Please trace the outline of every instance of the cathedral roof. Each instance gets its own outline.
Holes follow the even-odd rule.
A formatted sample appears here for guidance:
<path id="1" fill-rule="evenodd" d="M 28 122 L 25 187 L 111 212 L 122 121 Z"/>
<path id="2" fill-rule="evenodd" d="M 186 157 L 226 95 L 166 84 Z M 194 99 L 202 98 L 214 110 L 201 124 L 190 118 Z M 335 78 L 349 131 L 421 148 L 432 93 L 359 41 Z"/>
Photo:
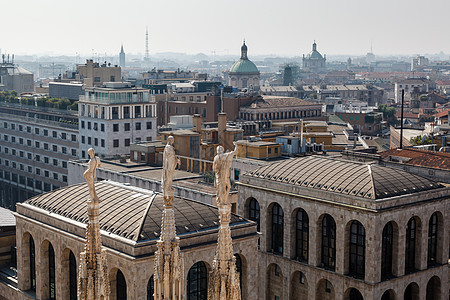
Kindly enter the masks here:
<path id="1" fill-rule="evenodd" d="M 326 157 L 314 156 L 306 156 L 308 157 L 295 158 L 257 168 L 244 174 L 247 176 L 265 179 L 266 180 L 289 184 L 304 188 L 328 191 L 335 193 L 369 199 L 379 199 L 414 193 L 416 192 L 442 188 L 440 184 L 419 176 L 400 170 L 389 168 L 374 164 L 367 164 Z"/>
<path id="2" fill-rule="evenodd" d="M 98 197 L 101 201 L 100 206 L 99 221 L 101 230 L 138 242 L 159 239 L 163 205 L 163 195 L 149 190 L 127 186 L 111 181 L 102 181 L 95 184 Z M 68 186 L 33 197 L 25 202 L 25 203 L 64 217 L 86 224 L 88 221 L 86 201 L 90 198 L 87 183 Z M 177 234 L 181 239 L 186 235 L 198 233 L 207 230 L 217 230 L 219 224 L 217 207 L 191 200 L 174 197 L 174 208 Z M 239 224 L 252 223 L 232 213 L 230 225 L 232 227 Z"/>

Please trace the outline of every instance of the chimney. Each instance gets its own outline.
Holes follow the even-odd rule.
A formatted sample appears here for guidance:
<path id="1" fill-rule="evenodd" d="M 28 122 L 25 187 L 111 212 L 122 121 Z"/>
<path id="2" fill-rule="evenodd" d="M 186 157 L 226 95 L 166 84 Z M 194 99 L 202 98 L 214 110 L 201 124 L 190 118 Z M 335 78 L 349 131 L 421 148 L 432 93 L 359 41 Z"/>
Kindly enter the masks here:
<path id="1" fill-rule="evenodd" d="M 193 119 L 193 131 L 196 132 L 201 133 L 202 122 L 200 114 L 194 114 Z"/>
<path id="2" fill-rule="evenodd" d="M 218 116 L 218 140 L 219 144 L 226 148 L 225 145 L 225 133 L 227 120 L 227 116 L 226 113 L 219 113 Z"/>

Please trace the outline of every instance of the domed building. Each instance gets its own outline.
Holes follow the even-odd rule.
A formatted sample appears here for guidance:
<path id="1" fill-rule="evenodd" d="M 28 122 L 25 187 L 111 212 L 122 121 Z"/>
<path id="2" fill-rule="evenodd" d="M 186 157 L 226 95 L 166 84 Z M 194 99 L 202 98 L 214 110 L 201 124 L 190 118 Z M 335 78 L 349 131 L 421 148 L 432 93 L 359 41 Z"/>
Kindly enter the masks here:
<path id="1" fill-rule="evenodd" d="M 247 88 L 252 89 L 259 89 L 260 73 L 258 69 L 254 63 L 248 59 L 247 54 L 247 47 L 244 40 L 244 42 L 241 48 L 241 56 L 240 60 L 234 63 L 229 72 L 228 77 L 228 85 L 241 89 Z"/>
<path id="2" fill-rule="evenodd" d="M 317 50 L 317 45 L 314 40 L 314 42 L 312 47 L 312 51 L 305 56 L 304 54 L 303 57 L 303 70 L 315 73 L 319 73 L 327 71 L 326 70 L 326 55 L 322 56 Z"/>

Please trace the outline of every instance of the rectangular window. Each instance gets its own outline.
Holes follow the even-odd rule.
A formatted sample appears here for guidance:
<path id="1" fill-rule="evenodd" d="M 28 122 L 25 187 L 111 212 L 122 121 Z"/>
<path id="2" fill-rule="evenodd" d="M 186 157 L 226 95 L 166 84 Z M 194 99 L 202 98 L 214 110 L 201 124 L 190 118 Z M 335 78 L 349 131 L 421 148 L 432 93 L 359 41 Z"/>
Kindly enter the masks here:
<path id="1" fill-rule="evenodd" d="M 103 139 L 101 139 L 101 147 L 103 147 L 104 149 L 105 145 L 105 140 Z"/>
<path id="2" fill-rule="evenodd" d="M 85 136 L 81 136 L 81 140 L 82 144 L 85 144 Z"/>
<path id="3" fill-rule="evenodd" d="M 36 155 L 35 158 L 38 163 L 40 160 L 40 155 Z"/>
<path id="4" fill-rule="evenodd" d="M 16 138 L 13 136 L 11 136 L 11 142 L 14 143 L 16 142 Z"/>
<path id="5" fill-rule="evenodd" d="M 130 139 L 125 139 L 124 142 L 126 147 L 129 146 L 130 146 Z"/>
<path id="6" fill-rule="evenodd" d="M 31 153 L 27 153 L 27 159 L 31 160 L 32 158 L 32 154 Z"/>
<path id="7" fill-rule="evenodd" d="M 41 174 L 41 170 L 38 168 L 36 168 L 36 175 L 40 175 Z"/>
<path id="8" fill-rule="evenodd" d="M 62 147 L 61 150 L 63 154 L 67 154 L 67 148 L 66 147 Z"/>
<path id="9" fill-rule="evenodd" d="M 44 129 L 44 136 L 48 136 L 48 130 L 46 129 Z M 84 128 L 84 127 L 83 126 L 83 128 Z"/>
<path id="10" fill-rule="evenodd" d="M 57 138 L 57 131 L 53 131 L 52 134 L 53 138 Z"/>
<path id="11" fill-rule="evenodd" d="M 45 170 L 44 172 L 44 176 L 47 177 L 49 177 L 49 171 Z"/>
<path id="12" fill-rule="evenodd" d="M 91 137 L 88 137 L 88 145 L 91 145 L 92 144 L 92 140 Z"/>
<path id="13" fill-rule="evenodd" d="M 146 129 L 152 129 L 152 122 L 146 122 Z"/>
<path id="14" fill-rule="evenodd" d="M 119 124 L 113 124 L 113 132 L 118 132 L 119 130 Z"/>
<path id="15" fill-rule="evenodd" d="M 48 157 L 44 157 L 44 163 L 48 164 L 49 162 L 49 158 Z"/>
<path id="16" fill-rule="evenodd" d="M 39 128 L 35 128 L 35 134 L 38 135 L 39 135 L 39 130 L 40 132 Z"/>
<path id="17" fill-rule="evenodd" d="M 141 124 L 142 123 L 139 122 L 135 123 L 135 125 L 136 131 L 141 130 Z"/>
<path id="18" fill-rule="evenodd" d="M 72 142 L 76 142 L 76 135 L 74 134 L 71 135 L 71 140 Z"/>
<path id="19" fill-rule="evenodd" d="M 32 131 L 30 126 L 27 126 L 27 133 L 31 133 L 31 131 Z"/>
<path id="20" fill-rule="evenodd" d="M 100 77 L 94 77 L 94 82 L 98 82 L 96 83 L 100 82 Z"/>
<path id="21" fill-rule="evenodd" d="M 119 146 L 119 141 L 120 140 L 117 139 L 113 140 L 113 146 L 114 148 L 118 148 Z"/>
<path id="22" fill-rule="evenodd" d="M 101 124 L 101 131 L 104 132 L 105 130 L 105 124 Z"/>
<path id="23" fill-rule="evenodd" d="M 21 158 L 24 157 L 24 153 L 25 152 L 21 151 L 20 150 L 19 155 Z"/>
<path id="24" fill-rule="evenodd" d="M 67 161 L 62 161 L 62 166 L 63 168 L 67 168 Z"/>
<path id="25" fill-rule="evenodd" d="M 22 145 L 24 141 L 23 138 L 19 138 L 19 144 L 21 144 Z"/>
<path id="26" fill-rule="evenodd" d="M 63 182 L 67 182 L 67 177 L 68 176 L 64 175 L 61 177 L 63 178 Z"/>
<path id="27" fill-rule="evenodd" d="M 93 129 L 96 131 L 98 131 L 98 123 L 94 123 Z"/>
<path id="28" fill-rule="evenodd" d="M 94 146 L 98 146 L 98 138 L 94 138 Z"/>
<path id="29" fill-rule="evenodd" d="M 81 128 L 84 129 L 85 127 L 85 121 L 81 121 Z"/>
<path id="30" fill-rule="evenodd" d="M 45 150 L 49 150 L 49 144 L 48 143 L 44 143 L 44 148 Z"/>
<path id="31" fill-rule="evenodd" d="M 56 152 L 57 152 L 58 148 L 57 150 L 57 145 L 53 145 L 52 148 L 53 151 Z"/>
<path id="32" fill-rule="evenodd" d="M 53 164 L 54 166 L 58 166 L 58 160 L 57 159 L 53 159 Z"/>
<path id="33" fill-rule="evenodd" d="M 130 131 L 130 123 L 125 123 L 124 126 L 124 131 Z"/>
<path id="34" fill-rule="evenodd" d="M 88 122 L 87 125 L 88 125 L 87 128 L 89 131 L 91 128 L 91 122 Z"/>
<path id="35" fill-rule="evenodd" d="M 152 137 L 148 137 L 147 136 L 146 141 L 152 141 Z"/>
<path id="36" fill-rule="evenodd" d="M 30 147 L 32 146 L 32 141 L 31 140 L 27 140 L 27 146 L 31 146 Z"/>
<path id="37" fill-rule="evenodd" d="M 71 149 L 71 152 L 72 156 L 76 156 L 77 154 L 77 150 L 75 149 Z"/>
<path id="38" fill-rule="evenodd" d="M 58 173 L 53 173 L 53 178 L 56 180 L 58 180 Z"/>
<path id="39" fill-rule="evenodd" d="M 40 142 L 39 141 L 35 141 L 35 148 L 39 149 L 40 147 Z"/>

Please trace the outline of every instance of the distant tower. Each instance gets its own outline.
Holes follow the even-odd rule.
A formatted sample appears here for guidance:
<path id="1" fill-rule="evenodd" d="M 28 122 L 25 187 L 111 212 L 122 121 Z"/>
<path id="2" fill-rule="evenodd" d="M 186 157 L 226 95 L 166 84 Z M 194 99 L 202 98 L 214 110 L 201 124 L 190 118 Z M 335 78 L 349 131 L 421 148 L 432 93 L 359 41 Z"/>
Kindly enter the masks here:
<path id="1" fill-rule="evenodd" d="M 149 53 L 148 38 L 148 27 L 146 27 L 146 45 L 145 56 L 144 60 L 147 61 L 149 61 Z"/>
<path id="2" fill-rule="evenodd" d="M 125 53 L 123 48 L 123 44 L 122 44 L 120 53 L 119 54 L 120 67 L 123 67 L 121 68 L 125 67 Z"/>

